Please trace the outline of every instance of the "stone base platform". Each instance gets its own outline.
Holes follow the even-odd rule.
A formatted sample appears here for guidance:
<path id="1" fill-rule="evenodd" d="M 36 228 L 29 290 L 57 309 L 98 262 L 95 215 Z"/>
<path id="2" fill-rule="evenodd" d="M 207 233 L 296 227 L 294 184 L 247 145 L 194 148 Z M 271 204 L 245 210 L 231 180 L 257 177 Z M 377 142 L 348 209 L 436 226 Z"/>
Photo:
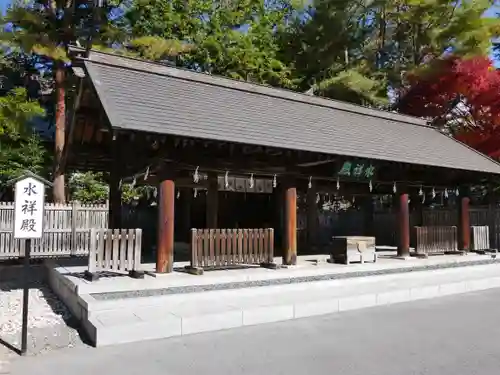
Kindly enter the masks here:
<path id="1" fill-rule="evenodd" d="M 378 263 L 343 265 L 326 263 L 326 257 L 300 257 L 297 266 L 275 270 L 252 268 L 205 272 L 204 276 L 195 276 L 179 271 L 171 274 L 147 276 L 141 280 L 131 279 L 125 276 L 103 277 L 96 282 L 89 282 L 80 277 L 86 267 L 67 267 L 47 262 L 49 283 L 53 290 L 80 321 L 91 342 L 98 346 L 162 338 L 285 320 L 408 301 L 500 287 L 500 262 L 486 255 L 446 256 L 404 260 L 395 259 L 389 254 L 380 254 Z M 182 271 L 184 264 L 177 264 L 175 268 Z M 147 269 L 153 265 L 143 265 Z"/>

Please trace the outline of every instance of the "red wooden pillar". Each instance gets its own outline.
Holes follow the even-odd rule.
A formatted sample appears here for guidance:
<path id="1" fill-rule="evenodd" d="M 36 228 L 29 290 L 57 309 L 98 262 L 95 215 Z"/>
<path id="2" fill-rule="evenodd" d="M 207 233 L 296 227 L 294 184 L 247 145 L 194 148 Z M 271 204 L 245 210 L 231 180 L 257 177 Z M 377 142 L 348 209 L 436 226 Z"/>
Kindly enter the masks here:
<path id="1" fill-rule="evenodd" d="M 399 194 L 398 215 L 399 232 L 398 251 L 398 257 L 407 257 L 411 254 L 409 253 L 410 243 L 410 223 L 409 206 L 408 195 L 405 191 Z"/>
<path id="2" fill-rule="evenodd" d="M 297 255 L 297 192 L 295 184 L 289 183 L 285 188 L 285 208 L 284 229 L 285 233 L 284 238 L 284 242 L 283 263 L 286 265 L 296 265 Z"/>
<path id="3" fill-rule="evenodd" d="M 218 222 L 218 177 L 216 173 L 208 173 L 208 185 L 206 207 L 206 227 L 211 229 L 217 228 Z"/>
<path id="4" fill-rule="evenodd" d="M 470 250 L 470 214 L 469 209 L 470 203 L 470 199 L 466 190 L 465 192 L 461 192 L 462 194 L 459 204 L 458 215 L 459 213 L 458 242 L 459 250 L 467 251 Z"/>
<path id="5" fill-rule="evenodd" d="M 158 228 L 157 253 L 156 272 L 161 273 L 169 273 L 173 271 L 174 232 L 174 216 L 175 194 L 175 183 L 173 177 L 168 177 L 160 182 L 158 200 Z"/>

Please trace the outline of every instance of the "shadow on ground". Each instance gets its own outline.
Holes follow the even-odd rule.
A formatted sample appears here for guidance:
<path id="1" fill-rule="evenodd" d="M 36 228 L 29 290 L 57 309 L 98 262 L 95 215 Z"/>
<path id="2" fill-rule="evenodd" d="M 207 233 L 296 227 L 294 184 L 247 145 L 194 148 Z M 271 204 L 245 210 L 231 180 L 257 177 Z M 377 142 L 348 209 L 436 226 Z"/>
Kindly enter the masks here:
<path id="1" fill-rule="evenodd" d="M 35 328 L 30 324 L 28 331 L 28 354 L 36 354 L 48 350 L 77 345 L 81 343 L 89 345 L 90 342 L 79 326 L 78 322 L 64 305 L 50 289 L 47 284 L 45 268 L 38 261 L 30 265 L 29 272 L 26 274 L 22 265 L 12 263 L 0 266 L 0 345 L 9 351 L 19 354 L 21 338 L 20 324 L 22 311 L 23 286 L 28 283 L 30 289 L 29 310 L 29 322 L 33 323 L 33 318 L 36 318 Z M 45 316 L 33 316 L 40 313 Z M 33 294 L 33 289 L 40 291 Z M 8 319 L 1 319 L 2 315 Z M 47 319 L 44 325 L 43 319 Z"/>

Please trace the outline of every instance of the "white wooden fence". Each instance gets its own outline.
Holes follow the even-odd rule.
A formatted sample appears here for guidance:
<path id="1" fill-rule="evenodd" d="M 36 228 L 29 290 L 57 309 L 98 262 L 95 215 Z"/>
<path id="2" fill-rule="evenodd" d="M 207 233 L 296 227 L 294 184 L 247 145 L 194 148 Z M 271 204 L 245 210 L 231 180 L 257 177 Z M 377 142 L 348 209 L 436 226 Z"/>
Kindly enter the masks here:
<path id="1" fill-rule="evenodd" d="M 480 251 L 490 250 L 489 228 L 488 226 L 471 226 L 471 250 Z"/>
<path id="2" fill-rule="evenodd" d="M 136 271 L 140 268 L 141 262 L 141 249 L 142 229 L 90 229 L 89 273 L 94 273 L 100 271 Z"/>
<path id="3" fill-rule="evenodd" d="M 44 218 L 44 234 L 42 240 L 31 240 L 31 257 L 67 256 L 74 255 L 80 256 L 89 254 L 90 244 L 90 228 L 108 228 L 108 205 L 84 205 L 74 202 L 70 204 L 46 204 Z M 25 240 L 13 240 L 14 210 L 14 202 L 0 202 L 0 259 L 13 258 L 24 256 L 25 246 Z"/>

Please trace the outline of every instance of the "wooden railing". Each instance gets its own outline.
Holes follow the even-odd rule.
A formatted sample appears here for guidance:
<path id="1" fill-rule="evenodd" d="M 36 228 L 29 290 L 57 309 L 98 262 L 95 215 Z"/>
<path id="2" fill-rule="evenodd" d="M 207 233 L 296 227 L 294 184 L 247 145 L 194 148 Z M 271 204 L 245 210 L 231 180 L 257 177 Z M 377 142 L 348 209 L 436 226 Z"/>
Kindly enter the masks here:
<path id="1" fill-rule="evenodd" d="M 417 254 L 422 254 L 426 255 L 431 254 L 437 254 L 449 252 L 456 252 L 458 247 L 457 242 L 457 226 L 430 226 L 428 227 L 415 227 L 416 231 L 416 250 Z"/>
<path id="2" fill-rule="evenodd" d="M 44 215 L 44 231 L 42 239 L 31 240 L 31 256 L 35 258 L 42 258 L 67 256 L 74 255 L 78 256 L 89 255 L 90 228 L 107 228 L 107 221 L 108 209 L 107 205 L 83 205 L 77 202 L 69 204 L 58 204 L 46 203 Z M 7 259 L 23 257 L 25 252 L 25 241 L 13 239 L 14 207 L 14 202 L 0 202 L 0 259 Z"/>
<path id="3" fill-rule="evenodd" d="M 86 273 L 86 279 L 95 280 L 99 277 L 98 272 L 106 271 L 119 272 L 129 272 L 133 277 L 142 276 L 138 274 L 141 264 L 141 251 L 142 229 L 90 229 L 90 245 L 88 270 Z"/>
<path id="4" fill-rule="evenodd" d="M 234 265 L 255 264 L 272 264 L 274 253 L 274 231 L 271 227 L 267 229 L 191 229 L 191 268 L 221 268 Z"/>
<path id="5" fill-rule="evenodd" d="M 490 249 L 489 232 L 489 226 L 471 226 L 471 235 L 472 239 L 471 244 L 471 250 L 476 251 L 484 251 Z"/>

